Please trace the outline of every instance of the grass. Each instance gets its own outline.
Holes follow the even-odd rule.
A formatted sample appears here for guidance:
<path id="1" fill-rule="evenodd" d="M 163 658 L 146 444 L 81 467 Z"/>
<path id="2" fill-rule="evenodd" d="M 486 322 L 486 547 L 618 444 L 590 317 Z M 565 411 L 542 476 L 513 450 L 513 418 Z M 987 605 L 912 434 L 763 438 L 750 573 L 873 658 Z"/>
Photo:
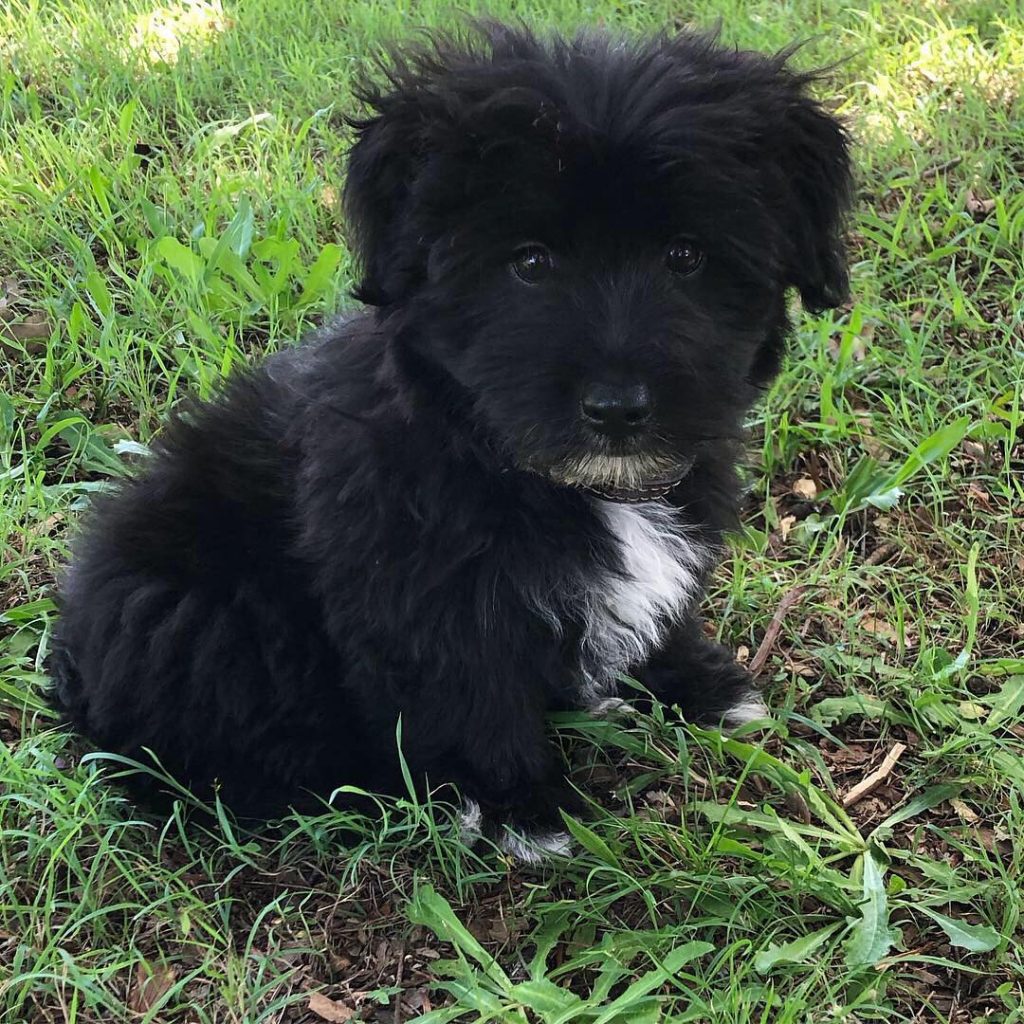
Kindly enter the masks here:
<path id="1" fill-rule="evenodd" d="M 776 718 L 768 732 L 730 737 L 649 719 L 600 724 L 565 715 L 555 726 L 593 805 L 571 860 L 530 870 L 459 843 L 449 808 L 390 801 L 380 822 L 339 814 L 287 819 L 275 833 L 241 834 L 226 817 L 207 829 L 185 821 L 184 805 L 167 821 L 141 815 L 106 780 L 126 766 L 91 754 L 56 724 L 42 697 L 53 579 L 78 516 L 94 492 L 124 473 L 179 396 L 210 391 L 231 367 L 291 341 L 343 302 L 349 269 L 338 205 L 349 78 L 381 37 L 454 18 L 447 4 L 342 0 L 252 0 L 156 4 L 154 0 L 8 0 L 0 9 L 0 913 L 0 1018 L 4 1021 L 321 1021 L 356 1015 L 398 1023 L 416 1016 L 600 1024 L 636 1022 L 1024 1021 L 1021 935 L 1024 817 L 1024 13 L 1017 0 L 828 1 L 495 0 L 488 9 L 561 25 L 601 21 L 639 28 L 722 20 L 726 40 L 765 49 L 810 36 L 799 63 L 840 63 L 825 90 L 856 133 L 861 190 L 852 235 L 854 302 L 844 311 L 800 322 L 788 368 L 753 418 L 745 528 L 717 579 L 706 610 L 720 635 L 752 659 L 784 600 L 792 604 L 768 649 L 763 678 Z M 847 809 L 842 798 L 899 744 L 907 748 L 878 788 Z"/>

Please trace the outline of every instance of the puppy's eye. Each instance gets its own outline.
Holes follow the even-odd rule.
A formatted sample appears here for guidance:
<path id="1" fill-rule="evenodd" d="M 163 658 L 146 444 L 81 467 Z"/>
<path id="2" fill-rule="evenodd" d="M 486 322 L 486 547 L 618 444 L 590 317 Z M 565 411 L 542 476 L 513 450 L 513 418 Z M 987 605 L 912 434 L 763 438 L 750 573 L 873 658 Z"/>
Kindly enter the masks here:
<path id="1" fill-rule="evenodd" d="M 510 267 L 519 279 L 528 284 L 537 284 L 552 273 L 554 266 L 553 258 L 549 250 L 540 244 L 529 244 L 521 247 L 515 251 Z"/>
<path id="2" fill-rule="evenodd" d="M 679 276 L 689 276 L 698 270 L 704 261 L 704 254 L 693 241 L 686 239 L 678 239 L 668 247 L 665 257 L 665 265 L 670 272 Z"/>

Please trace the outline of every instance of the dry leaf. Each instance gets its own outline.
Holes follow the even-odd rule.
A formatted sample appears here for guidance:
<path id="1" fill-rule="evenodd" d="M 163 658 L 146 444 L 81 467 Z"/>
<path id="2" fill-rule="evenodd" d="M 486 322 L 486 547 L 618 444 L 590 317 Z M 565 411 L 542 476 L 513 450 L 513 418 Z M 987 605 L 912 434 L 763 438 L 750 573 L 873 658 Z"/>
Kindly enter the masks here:
<path id="1" fill-rule="evenodd" d="M 343 1003 L 329 998 L 320 993 L 314 993 L 309 995 L 308 1009 L 320 1018 L 333 1024 L 343 1024 L 348 1021 L 355 1015 L 355 1011 Z"/>
<path id="2" fill-rule="evenodd" d="M 962 701 L 958 707 L 958 712 L 962 718 L 969 720 L 980 720 L 985 718 L 988 713 L 988 709 L 982 705 L 969 701 Z"/>
<path id="3" fill-rule="evenodd" d="M 792 515 L 788 515 L 779 520 L 779 530 L 782 540 L 785 541 L 797 521 L 796 516 Z"/>
<path id="4" fill-rule="evenodd" d="M 888 457 L 888 451 L 884 444 L 880 442 L 871 434 L 862 435 L 860 444 L 865 452 L 877 461 L 882 462 L 886 461 Z"/>
<path id="5" fill-rule="evenodd" d="M 859 333 L 851 339 L 849 351 L 850 356 L 854 362 L 862 362 L 865 357 L 867 347 L 874 335 L 875 327 L 874 323 L 864 323 Z M 828 342 L 828 350 L 833 359 L 838 359 L 842 350 L 843 339 L 842 335 L 832 335 Z"/>
<path id="6" fill-rule="evenodd" d="M 831 765 L 845 770 L 849 767 L 862 765 L 870 759 L 871 753 L 866 747 L 852 744 L 845 748 L 840 748 L 829 752 L 828 759 Z"/>
<path id="7" fill-rule="evenodd" d="M 128 996 L 128 1007 L 138 1013 L 146 1013 L 152 1009 L 174 984 L 176 977 L 174 969 L 166 964 L 152 964 L 142 961 L 137 964 L 133 983 Z"/>
<path id="8" fill-rule="evenodd" d="M 658 807 L 664 809 L 674 809 L 675 803 L 670 793 L 663 790 L 650 790 L 644 797 L 645 802 L 652 806 Z"/>
<path id="9" fill-rule="evenodd" d="M 983 827 L 975 829 L 975 834 L 983 846 L 991 853 L 1005 856 L 1009 854 L 1010 836 L 1005 830 L 998 826 L 994 828 Z"/>
<path id="10" fill-rule="evenodd" d="M 344 954 L 329 952 L 329 957 L 333 970 L 340 972 L 345 970 L 352 966 L 352 958 Z"/>
<path id="11" fill-rule="evenodd" d="M 801 794 L 796 789 L 791 789 L 786 792 L 784 798 L 785 805 L 792 815 L 798 818 L 808 825 L 812 823 L 812 817 L 811 812 L 806 802 Z"/>
<path id="12" fill-rule="evenodd" d="M 972 190 L 968 190 L 966 198 L 966 209 L 974 218 L 979 219 L 984 217 L 994 209 L 996 204 L 994 199 L 982 199 Z"/>
<path id="13" fill-rule="evenodd" d="M 954 811 L 960 816 L 962 820 L 969 824 L 973 824 L 980 820 L 980 816 L 969 806 L 964 802 L 957 798 L 950 799 L 950 804 Z"/>
<path id="14" fill-rule="evenodd" d="M 922 968 L 914 968 L 907 971 L 915 980 L 924 985 L 931 987 L 937 986 L 941 980 L 938 976 Z M 893 963 L 900 962 L 894 959 Z"/>
<path id="15" fill-rule="evenodd" d="M 50 536 L 54 528 L 63 520 L 64 516 L 62 512 L 57 512 L 48 516 L 44 519 L 28 528 L 28 532 L 35 536 Z"/>
<path id="16" fill-rule="evenodd" d="M 806 500 L 813 500 L 817 495 L 817 489 L 814 481 L 806 477 L 802 477 L 795 481 L 792 487 L 793 494 Z"/>
<path id="17" fill-rule="evenodd" d="M 784 659 L 784 666 L 786 670 L 803 678 L 812 678 L 818 675 L 818 671 L 814 663 L 796 660 L 787 654 Z"/>
<path id="18" fill-rule="evenodd" d="M 49 338 L 52 332 L 51 326 L 44 315 L 35 313 L 18 322 L 0 323 L 0 337 L 6 337 L 18 342 L 22 342 L 44 338 Z"/>
<path id="19" fill-rule="evenodd" d="M 0 314 L 23 295 L 18 280 L 12 277 L 0 278 Z"/>
<path id="20" fill-rule="evenodd" d="M 859 622 L 860 626 L 864 631 L 874 635 L 894 642 L 898 640 L 898 633 L 889 623 L 884 620 L 868 615 L 864 615 Z"/>
<path id="21" fill-rule="evenodd" d="M 972 482 L 967 489 L 968 496 L 972 498 L 987 509 L 991 509 L 991 497 L 989 493 L 982 488 Z"/>
<path id="22" fill-rule="evenodd" d="M 418 1015 L 424 1013 L 428 1013 L 432 1010 L 432 1005 L 426 988 L 421 987 L 408 990 L 404 995 L 402 999 L 403 1005 L 409 1010 Z"/>
<path id="23" fill-rule="evenodd" d="M 985 449 L 983 444 L 972 440 L 964 440 L 961 445 L 965 457 L 973 461 L 981 461 L 985 456 Z"/>

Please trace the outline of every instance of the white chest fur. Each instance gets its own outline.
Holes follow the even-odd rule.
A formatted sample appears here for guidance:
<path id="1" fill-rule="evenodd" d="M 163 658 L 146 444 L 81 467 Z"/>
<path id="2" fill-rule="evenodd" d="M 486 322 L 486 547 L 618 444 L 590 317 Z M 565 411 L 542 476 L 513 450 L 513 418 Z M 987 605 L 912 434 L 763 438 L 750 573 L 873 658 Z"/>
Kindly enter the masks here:
<path id="1" fill-rule="evenodd" d="M 614 503 L 596 499 L 594 505 L 618 543 L 623 572 L 617 574 L 599 573 L 585 584 L 583 596 L 584 632 L 581 651 L 582 695 L 585 701 L 597 700 L 609 690 L 617 675 L 632 665 L 641 664 L 664 639 L 668 630 L 698 595 L 700 571 L 710 562 L 711 551 L 696 541 L 676 510 L 661 501 L 636 505 Z"/>

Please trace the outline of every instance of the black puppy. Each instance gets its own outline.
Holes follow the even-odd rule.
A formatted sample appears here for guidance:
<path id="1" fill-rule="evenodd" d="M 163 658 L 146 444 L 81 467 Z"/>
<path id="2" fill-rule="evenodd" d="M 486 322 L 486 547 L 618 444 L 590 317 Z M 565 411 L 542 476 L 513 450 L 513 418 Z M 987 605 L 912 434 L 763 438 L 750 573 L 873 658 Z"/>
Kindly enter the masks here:
<path id="1" fill-rule="evenodd" d="M 847 137 L 807 92 L 810 76 L 786 69 L 786 56 L 735 52 L 695 34 L 636 41 L 598 34 L 541 39 L 523 28 L 491 25 L 394 54 L 359 92 L 370 112 L 357 122 L 344 200 L 362 275 L 356 295 L 371 308 L 232 381 L 218 400 L 190 408 L 168 426 L 143 474 L 96 510 L 64 583 L 52 666 L 59 701 L 74 724 L 104 748 L 144 758 L 149 749 L 184 782 L 208 791 L 211 784 L 242 815 L 268 815 L 346 784 L 400 791 L 396 733 L 416 781 L 458 784 L 471 824 L 483 816 L 521 856 L 564 847 L 557 809 L 571 801 L 560 761 L 545 735 L 545 712 L 554 707 L 602 705 L 626 672 L 697 722 L 736 724 L 765 712 L 742 668 L 703 635 L 695 607 L 737 507 L 736 446 L 746 412 L 778 369 L 787 337 L 786 289 L 794 285 L 813 311 L 840 303 L 848 286 L 839 230 L 850 191 Z"/>

